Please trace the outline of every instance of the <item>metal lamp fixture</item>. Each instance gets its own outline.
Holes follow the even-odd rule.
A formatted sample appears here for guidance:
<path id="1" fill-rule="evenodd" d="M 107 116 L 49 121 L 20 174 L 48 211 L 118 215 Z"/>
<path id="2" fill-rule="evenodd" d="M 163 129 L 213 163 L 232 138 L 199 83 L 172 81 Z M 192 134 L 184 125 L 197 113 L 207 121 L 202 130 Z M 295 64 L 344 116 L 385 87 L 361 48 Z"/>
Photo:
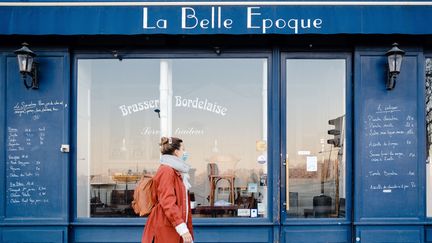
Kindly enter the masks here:
<path id="1" fill-rule="evenodd" d="M 37 72 L 37 64 L 34 60 L 34 57 L 36 57 L 36 54 L 28 48 L 28 44 L 27 43 L 23 43 L 21 48 L 17 50 L 14 52 L 17 56 L 19 69 L 23 79 L 25 87 L 28 89 L 30 88 L 34 89 L 38 89 L 39 88 L 39 84 Z M 27 81 L 27 77 L 28 76 L 32 79 L 30 85 Z"/>
<path id="2" fill-rule="evenodd" d="M 388 90 L 392 90 L 395 86 L 397 77 L 400 72 L 401 64 L 406 51 L 404 51 L 400 49 L 399 50 L 398 43 L 394 43 L 392 48 L 388 51 L 387 51 L 386 55 L 388 59 L 388 77 L 386 83 L 386 89 Z"/>

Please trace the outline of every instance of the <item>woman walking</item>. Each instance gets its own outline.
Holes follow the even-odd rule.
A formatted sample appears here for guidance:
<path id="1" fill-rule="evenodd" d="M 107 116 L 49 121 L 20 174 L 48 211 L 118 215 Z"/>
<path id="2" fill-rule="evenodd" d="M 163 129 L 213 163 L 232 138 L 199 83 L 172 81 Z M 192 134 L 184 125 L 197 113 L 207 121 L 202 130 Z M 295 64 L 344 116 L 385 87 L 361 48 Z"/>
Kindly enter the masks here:
<path id="1" fill-rule="evenodd" d="M 193 238 L 192 219 L 189 195 L 188 191 L 191 186 L 189 182 L 189 173 L 190 166 L 186 164 L 187 154 L 185 150 L 181 139 L 174 137 L 162 137 L 160 143 L 162 156 L 160 162 L 161 164 L 156 174 L 153 178 L 154 187 L 153 198 L 155 205 L 150 214 L 147 221 L 142 238 L 142 243 L 193 243 Z"/>

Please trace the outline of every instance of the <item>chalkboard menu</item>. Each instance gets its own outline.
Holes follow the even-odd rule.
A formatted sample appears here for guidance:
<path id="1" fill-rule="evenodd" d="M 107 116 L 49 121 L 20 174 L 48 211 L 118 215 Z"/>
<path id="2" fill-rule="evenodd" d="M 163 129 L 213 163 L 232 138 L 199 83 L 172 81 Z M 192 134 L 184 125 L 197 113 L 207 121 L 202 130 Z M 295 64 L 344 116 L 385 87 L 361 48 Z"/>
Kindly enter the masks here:
<path id="1" fill-rule="evenodd" d="M 365 189 L 370 196 L 375 195 L 373 198 L 389 197 L 398 200 L 402 200 L 408 196 L 415 196 L 417 192 L 417 138 L 415 113 L 407 107 L 400 104 L 391 104 L 375 103 L 370 105 L 370 109 L 364 120 L 365 126 L 364 125 L 365 139 L 363 145 L 368 165 L 364 180 Z"/>
<path id="2" fill-rule="evenodd" d="M 41 86 L 41 90 L 27 90 L 17 76 L 16 58 L 9 58 L 7 62 L 8 66 L 8 92 L 6 102 L 7 111 L 6 128 L 6 192 L 6 218 L 26 217 L 37 218 L 59 218 L 65 213 L 65 185 L 67 178 L 66 171 L 67 165 L 64 159 L 64 155 L 59 151 L 63 140 L 65 109 L 67 105 L 64 101 L 63 92 L 58 92 L 63 89 L 63 75 L 55 75 L 57 65 L 57 72 L 62 71 L 62 61 L 54 59 L 46 58 L 44 64 L 53 66 L 53 75 L 46 75 Z"/>
<path id="3" fill-rule="evenodd" d="M 358 93 L 357 106 L 360 111 L 356 122 L 357 146 L 356 174 L 359 192 L 357 205 L 361 208 L 361 218 L 377 218 L 384 217 L 389 218 L 418 217 L 419 213 L 420 188 L 419 181 L 419 163 L 417 88 L 410 80 L 416 77 L 415 68 L 408 65 L 415 65 L 415 58 L 404 60 L 404 67 L 406 78 L 400 77 L 394 90 L 389 91 L 385 90 L 385 77 L 373 69 L 377 67 L 381 67 L 382 57 L 376 58 L 364 59 L 368 64 L 362 63 L 366 69 L 361 70 L 365 78 Z M 409 69 L 415 70 L 410 74 Z"/>
<path id="4" fill-rule="evenodd" d="M 7 135 L 8 139 L 7 144 L 7 159 L 8 191 L 7 195 L 9 204 L 19 206 L 28 205 L 49 204 L 49 198 L 47 189 L 48 185 L 41 178 L 41 176 L 50 176 L 44 173 L 44 168 L 49 166 L 46 156 L 48 140 L 51 139 L 50 132 L 46 125 L 40 124 L 31 125 L 32 123 L 41 119 L 45 113 L 49 113 L 63 111 L 63 101 L 50 101 L 46 102 L 39 100 L 36 102 L 31 101 L 27 103 L 25 102 L 17 103 L 13 108 L 13 113 L 17 118 L 21 118 L 25 121 L 30 117 L 29 123 L 22 126 L 8 126 L 7 131 Z"/>

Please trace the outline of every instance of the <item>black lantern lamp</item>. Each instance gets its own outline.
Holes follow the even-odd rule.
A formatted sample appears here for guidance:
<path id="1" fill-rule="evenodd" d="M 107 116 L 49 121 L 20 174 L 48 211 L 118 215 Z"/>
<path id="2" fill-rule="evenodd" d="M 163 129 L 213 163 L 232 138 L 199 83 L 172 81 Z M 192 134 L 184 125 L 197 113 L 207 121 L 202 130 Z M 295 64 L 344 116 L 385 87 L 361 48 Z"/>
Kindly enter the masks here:
<path id="1" fill-rule="evenodd" d="M 387 51 L 386 55 L 388 59 L 388 77 L 386 83 L 386 89 L 388 90 L 392 90 L 395 86 L 397 77 L 400 72 L 401 64 L 406 51 L 400 50 L 397 43 L 394 43 L 392 48 L 388 51 Z"/>
<path id="2" fill-rule="evenodd" d="M 14 52 L 17 56 L 19 69 L 22 75 L 25 87 L 28 89 L 30 88 L 34 89 L 38 89 L 39 85 L 37 73 L 37 63 L 33 60 L 36 55 L 36 54 L 28 48 L 28 44 L 27 43 L 23 43 L 21 48 L 17 50 Z M 28 84 L 27 80 L 27 76 L 28 76 L 32 79 L 30 84 Z"/>

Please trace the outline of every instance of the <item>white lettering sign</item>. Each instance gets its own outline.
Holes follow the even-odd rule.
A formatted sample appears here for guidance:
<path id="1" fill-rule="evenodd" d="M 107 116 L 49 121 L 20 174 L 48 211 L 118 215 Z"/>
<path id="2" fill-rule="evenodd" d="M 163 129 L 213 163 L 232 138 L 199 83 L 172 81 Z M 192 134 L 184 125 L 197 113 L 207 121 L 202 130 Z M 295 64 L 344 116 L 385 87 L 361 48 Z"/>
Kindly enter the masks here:
<path id="1" fill-rule="evenodd" d="M 252 7 L 246 7 L 244 13 L 246 26 L 239 25 L 244 21 L 237 20 L 237 28 L 243 28 L 247 30 L 251 30 L 258 31 L 263 34 L 271 33 L 278 32 L 276 33 L 284 32 L 296 34 L 303 33 L 312 33 L 323 28 L 323 20 L 320 18 L 304 18 L 285 16 L 277 16 L 273 11 L 270 15 L 261 9 L 261 7 L 256 6 Z M 215 30 L 231 30 L 236 24 L 233 19 L 228 17 L 229 14 L 233 15 L 238 13 L 231 12 L 225 13 L 223 7 L 218 6 L 204 7 L 202 6 L 198 8 L 190 7 L 180 7 L 180 13 L 179 20 L 180 25 L 176 27 L 178 20 L 174 17 L 174 23 L 169 26 L 172 28 L 179 28 L 183 30 L 194 30 L 198 31 Z M 142 26 L 144 30 L 167 30 L 169 19 L 159 18 L 152 15 L 148 7 L 143 7 L 143 15 Z"/>
<path id="2" fill-rule="evenodd" d="M 197 97 L 191 99 L 185 98 L 181 96 L 174 96 L 174 107 L 180 107 L 196 109 L 211 112 L 223 116 L 227 115 L 228 108 L 219 104 L 216 102 L 210 101 L 206 98 L 204 99 Z M 151 100 L 144 100 L 144 101 L 129 105 L 120 105 L 119 108 L 122 114 L 122 116 L 126 116 L 138 112 L 153 109 L 159 108 L 160 103 L 159 99 L 155 99 Z"/>
<path id="3" fill-rule="evenodd" d="M 157 99 L 153 99 L 155 100 L 146 100 L 142 102 L 137 103 L 130 105 L 123 105 L 119 106 L 119 108 L 121 111 L 123 116 L 124 116 L 137 112 L 146 110 L 151 109 L 159 108 L 159 100 Z"/>
<path id="4" fill-rule="evenodd" d="M 168 26 L 167 25 L 168 23 L 166 19 L 160 19 L 156 20 L 155 25 L 156 26 L 150 26 L 148 22 L 148 8 L 146 7 L 144 8 L 143 9 L 143 29 L 156 29 L 154 28 L 163 29 L 167 29 Z"/>
<path id="5" fill-rule="evenodd" d="M 181 29 L 194 29 L 198 27 L 201 29 L 231 29 L 233 21 L 232 19 L 228 19 L 223 18 L 222 13 L 222 7 L 211 7 L 211 13 L 208 18 L 204 17 L 199 18 L 197 13 L 195 9 L 191 7 L 182 7 L 181 16 Z"/>
<path id="6" fill-rule="evenodd" d="M 276 18 L 278 19 L 271 18 L 261 17 L 262 15 L 259 11 L 261 7 L 247 7 L 247 29 L 260 29 L 263 34 L 265 34 L 271 29 L 291 29 L 295 34 L 299 34 L 299 30 L 318 29 L 322 28 L 322 19 L 316 18 L 318 19 L 302 18 Z"/>

